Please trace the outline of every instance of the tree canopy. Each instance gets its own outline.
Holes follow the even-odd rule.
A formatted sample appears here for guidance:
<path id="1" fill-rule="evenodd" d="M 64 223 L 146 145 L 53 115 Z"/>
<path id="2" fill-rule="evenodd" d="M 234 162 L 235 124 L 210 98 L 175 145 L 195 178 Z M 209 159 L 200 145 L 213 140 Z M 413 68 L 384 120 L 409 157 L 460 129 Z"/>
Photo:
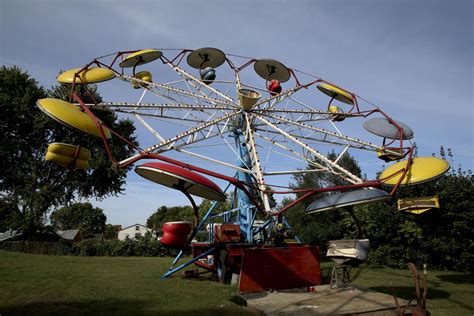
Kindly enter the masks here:
<path id="1" fill-rule="evenodd" d="M 47 92 L 32 78 L 19 68 L 2 66 L 0 70 L 0 112 L 2 116 L 0 123 L 0 132 L 5 140 L 0 148 L 0 159 L 5 167 L 0 169 L 0 218 L 7 218 L 7 221 L 0 224 L 0 229 L 19 228 L 29 231 L 35 231 L 44 224 L 45 217 L 52 208 L 67 204 L 79 197 L 96 197 L 100 198 L 121 193 L 125 182 L 126 170 L 115 168 L 107 156 L 101 139 L 88 136 L 64 126 L 48 117 L 36 107 L 36 100 L 50 96 L 67 100 L 69 86 L 58 86 Z M 92 154 L 88 169 L 84 171 L 66 169 L 43 160 L 49 143 L 60 142 L 81 146 L 91 150 Z M 97 111 L 96 115 L 109 127 L 135 142 L 133 134 L 135 128 L 130 120 L 118 119 L 113 112 Z M 132 153 L 131 146 L 114 137 L 110 145 L 116 158 L 121 160 Z M 97 101 L 102 100 L 94 86 L 84 87 L 93 93 Z"/>
<path id="2" fill-rule="evenodd" d="M 453 165 L 453 153 L 447 148 L 448 158 L 442 146 L 439 155 L 444 159 L 450 158 L 452 167 L 449 172 L 437 180 L 413 186 L 403 187 L 397 192 L 396 198 L 384 203 L 366 205 L 360 212 L 365 213 L 367 235 L 371 240 L 374 250 L 371 255 L 371 260 L 375 263 L 382 265 L 403 266 L 407 260 L 420 264 L 427 263 L 432 267 L 457 270 L 474 271 L 474 177 L 470 170 L 464 171 L 460 165 L 457 169 Z M 439 210 L 435 208 L 419 215 L 397 212 L 397 198 L 434 196 L 438 194 L 440 206 Z"/>
<path id="3" fill-rule="evenodd" d="M 95 208 L 89 203 L 74 203 L 68 206 L 62 207 L 52 212 L 50 217 L 51 223 L 55 229 L 63 230 L 74 229 L 79 229 L 84 237 L 95 234 L 104 232 L 106 225 L 106 216 L 101 208 L 95 207 Z"/>
<path id="4" fill-rule="evenodd" d="M 325 195 L 319 194 L 302 202 L 294 207 L 285 214 L 297 235 L 305 242 L 307 243 L 320 245 L 324 251 L 328 240 L 339 239 L 344 237 L 344 228 L 341 224 L 347 220 L 352 221 L 350 214 L 346 211 L 342 210 L 335 212 L 324 212 L 312 214 L 307 214 L 305 211 L 306 207 L 314 200 Z M 290 186 L 295 189 L 321 188 L 331 186 L 337 186 L 347 184 L 344 180 L 332 174 L 316 172 L 318 173 L 311 172 L 309 173 L 300 173 L 293 176 L 294 182 L 290 183 Z M 346 153 L 340 159 L 339 164 L 356 176 L 361 177 L 361 170 L 356 160 L 350 154 Z M 331 152 L 326 156 L 333 161 L 337 158 L 336 152 Z M 294 199 L 286 199 L 281 203 L 288 204 Z M 313 165 L 308 165 L 308 169 L 314 169 Z M 297 197 L 303 195 L 303 193 L 298 193 Z"/>
<path id="5" fill-rule="evenodd" d="M 193 210 L 191 206 L 172 206 L 174 207 L 160 206 L 147 220 L 146 226 L 155 230 L 159 232 L 161 228 L 165 222 L 176 221 L 187 221 L 194 222 L 194 214 Z M 198 207 L 201 219 L 211 206 L 213 202 L 204 198 Z M 218 204 L 214 210 L 212 214 L 218 214 L 224 211 L 229 210 L 229 203 L 228 201 Z M 215 222 L 223 221 L 221 219 L 216 219 Z"/>

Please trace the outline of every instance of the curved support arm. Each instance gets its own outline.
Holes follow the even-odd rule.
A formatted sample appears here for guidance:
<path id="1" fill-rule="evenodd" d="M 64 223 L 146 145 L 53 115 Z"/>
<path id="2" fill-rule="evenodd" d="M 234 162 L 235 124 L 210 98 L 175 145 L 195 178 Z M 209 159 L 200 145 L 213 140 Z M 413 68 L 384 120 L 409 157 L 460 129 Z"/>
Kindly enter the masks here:
<path id="1" fill-rule="evenodd" d="M 195 216 L 194 222 L 194 226 L 197 227 L 199 223 L 199 211 L 197 206 L 194 200 L 190 194 L 185 190 L 187 189 L 181 188 L 183 189 L 179 189 L 189 200 L 191 202 L 194 213 L 194 218 Z"/>
<path id="2" fill-rule="evenodd" d="M 363 239 L 365 234 L 364 233 L 363 228 L 360 223 L 358 219 L 355 215 L 354 211 L 354 207 L 353 206 L 349 206 L 348 205 L 347 210 L 351 216 L 354 221 L 355 224 L 358 230 L 358 239 Z"/>

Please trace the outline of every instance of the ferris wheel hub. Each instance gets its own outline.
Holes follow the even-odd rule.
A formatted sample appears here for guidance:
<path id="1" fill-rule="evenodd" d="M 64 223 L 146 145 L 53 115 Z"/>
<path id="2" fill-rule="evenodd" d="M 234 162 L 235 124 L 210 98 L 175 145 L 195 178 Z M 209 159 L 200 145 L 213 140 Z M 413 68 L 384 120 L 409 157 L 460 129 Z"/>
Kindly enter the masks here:
<path id="1" fill-rule="evenodd" d="M 240 101 L 240 105 L 244 110 L 248 110 L 254 107 L 254 105 L 258 102 L 261 97 L 260 93 L 256 91 L 251 89 L 242 88 L 238 90 L 238 96 Z"/>

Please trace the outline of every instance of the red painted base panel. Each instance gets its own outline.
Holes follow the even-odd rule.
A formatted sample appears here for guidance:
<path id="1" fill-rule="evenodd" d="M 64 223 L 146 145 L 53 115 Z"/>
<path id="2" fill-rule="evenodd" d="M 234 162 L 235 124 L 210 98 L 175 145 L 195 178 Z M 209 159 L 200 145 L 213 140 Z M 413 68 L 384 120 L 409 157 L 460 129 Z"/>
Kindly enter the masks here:
<path id="1" fill-rule="evenodd" d="M 239 287 L 239 292 L 244 293 L 259 292 L 271 290 L 279 290 L 312 286 L 321 284 L 321 279 L 319 253 L 319 247 L 315 246 L 298 246 L 294 247 L 268 248 L 250 248 L 244 250 Z"/>

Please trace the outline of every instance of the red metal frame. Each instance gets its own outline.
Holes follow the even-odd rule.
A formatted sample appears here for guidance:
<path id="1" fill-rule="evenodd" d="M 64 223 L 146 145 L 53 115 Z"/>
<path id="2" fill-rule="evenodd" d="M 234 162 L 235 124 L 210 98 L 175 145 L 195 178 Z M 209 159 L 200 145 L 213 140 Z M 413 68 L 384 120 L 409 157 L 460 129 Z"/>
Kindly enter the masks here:
<path id="1" fill-rule="evenodd" d="M 142 165 L 139 167 L 147 167 L 160 170 L 169 173 L 185 178 L 192 182 L 200 184 L 205 187 L 219 194 L 224 194 L 220 188 L 215 183 L 199 174 L 191 171 L 187 169 L 182 168 L 175 165 L 168 164 L 155 162 L 150 162 Z"/>

